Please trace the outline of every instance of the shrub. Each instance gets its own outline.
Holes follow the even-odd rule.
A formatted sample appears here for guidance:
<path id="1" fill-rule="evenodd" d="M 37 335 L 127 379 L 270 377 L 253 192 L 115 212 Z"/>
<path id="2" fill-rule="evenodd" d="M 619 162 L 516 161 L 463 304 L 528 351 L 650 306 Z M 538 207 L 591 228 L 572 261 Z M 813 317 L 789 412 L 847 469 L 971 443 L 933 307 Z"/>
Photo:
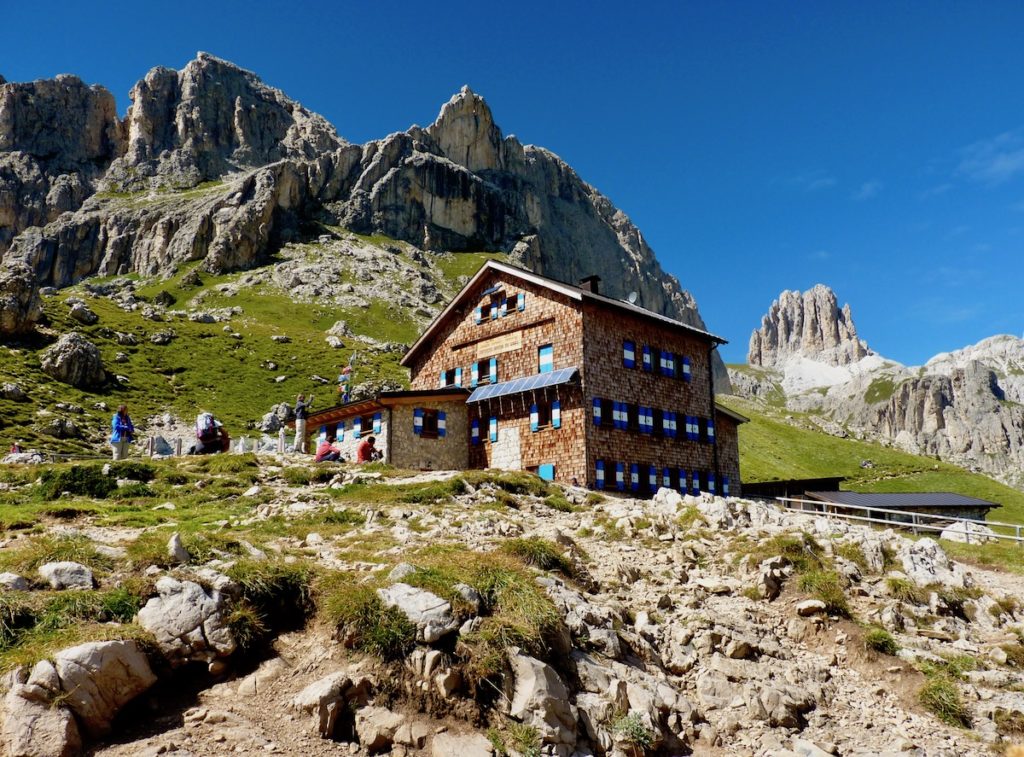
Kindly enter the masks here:
<path id="1" fill-rule="evenodd" d="M 869 572 L 869 567 L 867 559 L 862 548 L 857 544 L 845 542 L 835 542 L 833 545 L 833 554 L 849 561 L 857 565 L 863 575 Z"/>
<path id="2" fill-rule="evenodd" d="M 490 483 L 512 494 L 526 494 L 543 498 L 549 494 L 549 484 L 533 474 L 522 472 L 504 472 L 483 471 L 479 472 L 467 472 L 465 479 L 476 487 L 486 483 Z"/>
<path id="3" fill-rule="evenodd" d="M 1006 710 L 1002 708 L 998 708 L 995 713 L 994 720 L 996 727 L 998 733 L 1005 737 L 1018 739 L 1024 735 L 1024 714 L 1015 710 Z"/>
<path id="4" fill-rule="evenodd" d="M 307 486 L 311 481 L 311 472 L 308 468 L 295 466 L 286 468 L 281 471 L 281 475 L 285 482 L 292 486 Z"/>
<path id="5" fill-rule="evenodd" d="M 892 656 L 896 655 L 899 650 L 899 646 L 893 636 L 883 628 L 875 627 L 867 631 L 864 637 L 864 645 L 868 649 L 888 655 Z"/>
<path id="6" fill-rule="evenodd" d="M 116 477 L 103 474 L 101 466 L 81 466 L 75 465 L 64 469 L 52 468 L 42 472 L 37 489 L 37 495 L 44 500 L 56 499 L 66 492 L 72 495 L 89 497 L 95 499 L 105 499 L 117 486 Z"/>
<path id="7" fill-rule="evenodd" d="M 802 532 L 798 534 L 780 534 L 743 550 L 757 564 L 772 557 L 781 556 L 791 564 L 797 573 L 805 573 L 812 570 L 821 569 L 825 564 L 822 547 L 810 534 Z"/>
<path id="8" fill-rule="evenodd" d="M 943 722 L 953 726 L 966 728 L 971 726 L 969 714 L 961 699 L 959 690 L 955 681 L 947 675 L 939 674 L 929 678 L 919 693 L 919 700 L 923 706 L 934 714 Z"/>
<path id="9" fill-rule="evenodd" d="M 321 520 L 325 523 L 335 525 L 361 525 L 366 521 L 366 516 L 354 510 L 344 508 L 339 509 L 331 509 L 324 513 Z"/>
<path id="10" fill-rule="evenodd" d="M 411 485 L 399 497 L 399 502 L 415 504 L 428 504 L 452 498 L 467 491 L 466 483 L 462 478 L 456 477 L 447 480 L 418 485 Z"/>
<path id="11" fill-rule="evenodd" d="M 121 500 L 139 498 L 144 498 L 156 496 L 156 493 L 144 483 L 135 482 L 122 487 L 118 487 L 113 490 L 110 496 L 112 499 Z"/>
<path id="12" fill-rule="evenodd" d="M 695 505 L 687 505 L 679 515 L 676 520 L 677 526 L 681 529 L 687 530 L 696 524 L 707 525 L 706 519 L 701 513 Z"/>
<path id="13" fill-rule="evenodd" d="M 153 480 L 156 476 L 156 470 L 154 466 L 147 463 L 132 461 L 118 461 L 110 463 L 110 476 L 116 479 L 119 478 L 130 479 L 147 483 Z"/>
<path id="14" fill-rule="evenodd" d="M 1007 654 L 1007 665 L 1017 668 L 1024 668 L 1024 643 L 1002 645 L 1001 649 Z"/>
<path id="15" fill-rule="evenodd" d="M 850 611 L 842 581 L 837 573 L 831 570 L 811 570 L 800 576 L 799 583 L 800 588 L 826 604 L 826 612 L 844 617 L 850 617 Z"/>
<path id="16" fill-rule="evenodd" d="M 562 512 L 574 512 L 576 509 L 565 497 L 559 490 L 543 499 L 543 504 L 552 509 Z"/>
<path id="17" fill-rule="evenodd" d="M 612 731 L 616 736 L 631 747 L 635 754 L 642 753 L 653 744 L 653 734 L 647 727 L 638 713 L 630 713 L 617 718 L 612 725 Z"/>

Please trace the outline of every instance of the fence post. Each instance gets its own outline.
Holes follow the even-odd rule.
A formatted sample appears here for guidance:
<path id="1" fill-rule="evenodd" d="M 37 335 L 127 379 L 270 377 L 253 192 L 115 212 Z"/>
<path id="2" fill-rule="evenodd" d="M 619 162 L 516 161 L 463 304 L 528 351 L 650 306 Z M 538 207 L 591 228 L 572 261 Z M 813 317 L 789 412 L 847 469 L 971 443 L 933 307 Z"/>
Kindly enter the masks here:
<path id="1" fill-rule="evenodd" d="M 918 535 L 917 524 L 917 513 L 911 513 L 912 532 L 915 536 Z"/>
<path id="2" fill-rule="evenodd" d="M 1024 546 L 1024 542 L 1021 541 L 1021 526 L 1017 525 L 1015 528 L 1016 536 L 1017 543 L 1019 547 Z"/>
<path id="3" fill-rule="evenodd" d="M 965 531 L 965 543 L 970 545 L 970 528 L 969 524 L 965 521 L 960 521 L 963 523 Z M 940 534 L 941 537 L 941 531 Z"/>

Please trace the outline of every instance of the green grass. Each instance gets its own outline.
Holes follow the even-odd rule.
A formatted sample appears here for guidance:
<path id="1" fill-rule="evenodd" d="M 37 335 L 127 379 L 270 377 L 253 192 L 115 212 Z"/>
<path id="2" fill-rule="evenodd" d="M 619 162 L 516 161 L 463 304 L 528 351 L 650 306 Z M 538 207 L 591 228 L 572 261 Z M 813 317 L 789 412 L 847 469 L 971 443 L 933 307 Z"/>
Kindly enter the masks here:
<path id="1" fill-rule="evenodd" d="M 891 377 L 881 377 L 873 380 L 865 392 L 865 399 L 868 403 L 875 404 L 888 401 L 895 391 L 895 384 Z"/>
<path id="2" fill-rule="evenodd" d="M 487 260 L 496 260 L 504 263 L 508 256 L 502 253 L 480 252 L 460 252 L 456 253 L 446 253 L 432 257 L 433 262 L 442 272 L 445 278 L 454 283 L 462 276 L 471 277 L 482 267 Z"/>
<path id="3" fill-rule="evenodd" d="M 749 423 L 741 424 L 739 432 L 742 479 L 747 482 L 839 476 L 845 477 L 843 489 L 869 492 L 949 491 L 1001 503 L 1001 507 L 991 511 L 989 518 L 1024 524 L 1024 493 L 979 474 L 975 474 L 957 466 L 930 458 L 917 456 L 873 443 L 835 437 L 809 428 L 803 428 L 769 414 L 762 406 L 733 396 L 718 399 L 723 404 L 751 419 Z M 874 468 L 860 468 L 862 460 L 872 460 Z M 798 422 L 801 416 L 796 412 L 788 411 Z"/>
<path id="4" fill-rule="evenodd" d="M 851 613 L 848 601 L 846 597 L 842 578 L 833 570 L 820 570 L 814 569 L 800 575 L 798 583 L 801 589 L 825 604 L 827 613 L 844 617 L 850 617 Z"/>
<path id="5" fill-rule="evenodd" d="M 878 627 L 873 627 L 866 632 L 864 636 L 864 644 L 867 649 L 879 652 L 886 655 L 895 656 L 899 650 L 899 646 L 895 639 L 889 632 L 882 628 Z"/>
<path id="6" fill-rule="evenodd" d="M 970 715 L 960 695 L 959 689 L 955 680 L 945 674 L 936 674 L 928 679 L 918 696 L 919 700 L 924 707 L 930 711 L 943 722 L 956 727 L 969 728 L 971 724 Z"/>

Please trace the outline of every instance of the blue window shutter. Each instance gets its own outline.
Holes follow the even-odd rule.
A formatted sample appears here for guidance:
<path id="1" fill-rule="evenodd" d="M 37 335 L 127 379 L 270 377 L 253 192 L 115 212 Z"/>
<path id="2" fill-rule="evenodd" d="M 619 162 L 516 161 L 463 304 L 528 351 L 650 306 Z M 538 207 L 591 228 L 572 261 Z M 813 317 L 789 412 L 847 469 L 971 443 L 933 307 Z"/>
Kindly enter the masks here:
<path id="1" fill-rule="evenodd" d="M 423 409 L 419 408 L 414 408 L 413 421 L 414 427 L 413 429 L 415 434 L 421 434 L 423 429 Z"/>
<path id="2" fill-rule="evenodd" d="M 446 413 L 443 411 L 438 411 L 437 417 L 438 423 L 438 437 L 446 437 Z"/>
<path id="3" fill-rule="evenodd" d="M 690 382 L 692 378 L 691 362 L 689 357 L 682 357 L 683 377 L 686 382 Z"/>
<path id="4" fill-rule="evenodd" d="M 479 364 L 475 362 L 471 364 L 471 373 L 470 388 L 476 388 L 478 384 L 479 380 Z"/>
<path id="5" fill-rule="evenodd" d="M 539 418 L 538 407 L 536 404 L 532 404 L 530 410 L 530 428 L 532 432 L 537 432 L 539 425 Z"/>
<path id="6" fill-rule="evenodd" d="M 636 364 L 636 356 L 635 343 L 626 339 L 623 344 L 623 364 L 625 368 L 634 368 Z"/>
<path id="7" fill-rule="evenodd" d="M 622 429 L 621 420 L 621 403 L 617 401 L 613 401 L 613 424 L 614 428 L 618 429 Z"/>
<path id="8" fill-rule="evenodd" d="M 710 493 L 714 494 L 716 490 L 715 489 L 715 477 L 713 473 L 708 473 L 708 489 Z"/>
<path id="9" fill-rule="evenodd" d="M 595 488 L 600 489 L 604 489 L 605 485 L 605 469 L 603 460 L 598 460 L 595 464 Z"/>
<path id="10" fill-rule="evenodd" d="M 669 411 L 664 411 L 662 424 L 663 426 L 663 435 L 667 438 L 674 438 L 673 419 L 673 413 Z"/>
<path id="11" fill-rule="evenodd" d="M 551 410 L 551 426 L 556 429 L 561 427 L 560 401 L 552 401 Z"/>
<path id="12" fill-rule="evenodd" d="M 503 297 L 501 301 L 499 313 L 499 317 L 504 317 L 508 314 L 507 302 L 507 298 Z"/>
<path id="13" fill-rule="evenodd" d="M 547 373 L 553 371 L 553 349 L 552 345 L 547 345 L 539 347 L 538 351 L 538 373 Z"/>
<path id="14" fill-rule="evenodd" d="M 441 370 L 439 380 L 439 388 L 444 388 L 447 386 L 446 377 L 446 371 Z"/>
<path id="15" fill-rule="evenodd" d="M 601 426 L 601 399 L 596 397 L 592 400 L 593 408 L 593 417 L 594 425 Z"/>
<path id="16" fill-rule="evenodd" d="M 729 478 L 724 476 L 722 478 L 722 495 L 728 497 L 729 495 Z"/>
<path id="17" fill-rule="evenodd" d="M 336 433 L 336 437 L 337 441 L 344 441 L 345 435 L 345 423 L 346 422 L 342 421 L 337 424 Z"/>
<path id="18" fill-rule="evenodd" d="M 356 418 L 353 422 L 353 438 L 357 439 L 361 438 L 362 430 L 361 422 L 361 418 Z"/>
<path id="19" fill-rule="evenodd" d="M 688 489 L 687 477 L 687 473 L 685 469 L 679 469 L 679 490 L 682 494 L 686 494 Z"/>
<path id="20" fill-rule="evenodd" d="M 691 477 L 692 481 L 691 491 L 694 496 L 700 495 L 699 471 L 694 470 Z"/>
<path id="21" fill-rule="evenodd" d="M 517 296 L 517 309 L 521 312 L 525 310 L 525 293 L 518 293 Z"/>
<path id="22" fill-rule="evenodd" d="M 645 344 L 642 349 L 642 364 L 643 370 L 650 372 L 653 367 L 653 361 L 651 347 Z"/>
<path id="23" fill-rule="evenodd" d="M 320 426 L 318 437 L 319 441 L 325 441 L 327 434 L 327 429 L 326 425 Z"/>
<path id="24" fill-rule="evenodd" d="M 538 467 L 538 474 L 541 479 L 547 481 L 553 481 L 555 477 L 555 468 L 554 464 L 543 464 Z"/>
<path id="25" fill-rule="evenodd" d="M 662 471 L 662 487 L 667 488 L 671 488 L 671 473 L 669 468 L 665 467 Z"/>
<path id="26" fill-rule="evenodd" d="M 616 462 L 616 489 L 620 491 L 625 491 L 625 480 L 624 463 L 620 462 Z"/>
<path id="27" fill-rule="evenodd" d="M 474 418 L 471 422 L 471 443 L 475 445 L 480 444 L 480 424 L 479 419 Z"/>
<path id="28" fill-rule="evenodd" d="M 709 443 L 715 443 L 715 433 L 714 420 L 709 418 L 707 421 L 707 435 Z"/>
<path id="29" fill-rule="evenodd" d="M 649 486 L 652 490 L 656 490 L 658 486 L 658 474 L 656 466 L 650 464 L 648 474 L 648 482 Z"/>
<path id="30" fill-rule="evenodd" d="M 489 377 L 491 383 L 497 383 L 497 358 L 490 358 L 489 363 Z"/>
<path id="31" fill-rule="evenodd" d="M 477 307 L 474 312 L 475 323 L 478 324 L 482 323 L 482 307 Z"/>
<path id="32" fill-rule="evenodd" d="M 381 434 L 382 422 L 382 413 L 374 413 L 372 420 L 372 425 L 373 433 L 377 434 Z"/>
<path id="33" fill-rule="evenodd" d="M 498 419 L 495 417 L 491 417 L 489 420 L 489 440 L 492 442 L 497 442 L 498 436 Z"/>
<path id="34" fill-rule="evenodd" d="M 632 491 L 638 491 L 640 487 L 640 481 L 639 464 L 633 462 L 630 467 L 630 487 Z"/>
<path id="35" fill-rule="evenodd" d="M 490 308 L 490 319 L 495 321 L 498 317 L 499 313 L 498 308 L 493 305 Z"/>
<path id="36" fill-rule="evenodd" d="M 455 370 L 455 386 L 462 387 L 462 368 L 458 366 Z"/>

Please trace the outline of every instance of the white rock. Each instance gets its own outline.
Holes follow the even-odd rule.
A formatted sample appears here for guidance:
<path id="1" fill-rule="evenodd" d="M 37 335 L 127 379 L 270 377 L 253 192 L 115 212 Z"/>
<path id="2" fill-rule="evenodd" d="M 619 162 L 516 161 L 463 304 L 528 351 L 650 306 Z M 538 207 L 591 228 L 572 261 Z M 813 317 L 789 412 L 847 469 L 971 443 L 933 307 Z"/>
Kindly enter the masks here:
<path id="1" fill-rule="evenodd" d="M 259 494 L 260 490 L 259 485 L 253 485 L 242 494 L 242 496 L 247 497 L 253 497 Z"/>
<path id="2" fill-rule="evenodd" d="M 463 735 L 447 733 L 435 734 L 431 747 L 431 757 L 493 757 L 493 748 L 491 743 L 484 735 L 476 733 Z"/>
<path id="3" fill-rule="evenodd" d="M 376 590 L 378 595 L 386 606 L 394 606 L 401 610 L 417 629 L 417 640 L 427 643 L 432 643 L 458 628 L 459 624 L 454 616 L 449 602 L 425 590 L 416 588 L 403 583 L 396 583 L 389 587 Z"/>
<path id="4" fill-rule="evenodd" d="M 236 643 L 221 613 L 223 594 L 215 588 L 210 595 L 199 584 L 189 581 L 180 581 L 168 575 L 157 580 L 156 588 L 160 596 L 150 599 L 137 615 L 139 624 L 154 635 L 161 650 L 175 662 L 193 660 L 209 662 L 219 656 L 227 656 L 235 650 Z"/>
<path id="5" fill-rule="evenodd" d="M 798 603 L 795 608 L 798 615 L 802 617 L 807 617 L 818 614 L 824 613 L 828 606 L 822 601 L 814 599 L 807 599 Z"/>
<path id="6" fill-rule="evenodd" d="M 946 540 L 957 542 L 979 544 L 993 541 L 997 541 L 995 532 L 987 526 L 961 521 L 952 524 L 941 532 L 940 538 Z"/>
<path id="7" fill-rule="evenodd" d="M 94 584 L 92 571 L 87 567 L 76 562 L 65 561 L 44 564 L 38 568 L 39 575 L 48 582 L 51 588 L 59 590 L 66 589 L 92 589 Z"/>
<path id="8" fill-rule="evenodd" d="M 370 755 L 389 750 L 394 742 L 396 731 L 404 724 L 404 717 L 383 707 L 369 706 L 357 710 L 355 716 L 355 727 L 361 747 L 367 750 Z"/>
<path id="9" fill-rule="evenodd" d="M 11 591 L 25 591 L 29 590 L 30 586 L 27 580 L 21 576 L 10 572 L 0 573 L 0 588 Z"/>
<path id="10" fill-rule="evenodd" d="M 508 660 L 512 669 L 512 692 L 506 692 L 508 713 L 511 717 L 537 729 L 547 743 L 573 746 L 576 741 L 576 719 L 570 706 L 567 688 L 558 673 L 550 666 L 513 648 L 508 651 Z"/>
<path id="11" fill-rule="evenodd" d="M 54 657 L 54 666 L 65 694 L 64 701 L 77 716 L 80 724 L 90 736 L 95 737 L 106 734 L 115 715 L 128 702 L 154 684 L 157 679 L 150 667 L 148 659 L 134 640 L 120 641 L 90 642 L 59 651 Z"/>
<path id="12" fill-rule="evenodd" d="M 3 717 L 3 734 L 7 749 L 6 754 L 10 757 L 74 757 L 81 754 L 82 743 L 80 733 L 73 715 L 67 708 L 56 706 L 47 701 L 37 701 L 25 686 L 18 684 L 12 687 L 6 696 Z"/>
<path id="13" fill-rule="evenodd" d="M 167 550 L 168 556 L 172 562 L 180 564 L 185 564 L 189 562 L 190 558 L 188 551 L 184 547 L 179 533 L 175 531 L 170 538 L 167 545 Z"/>

